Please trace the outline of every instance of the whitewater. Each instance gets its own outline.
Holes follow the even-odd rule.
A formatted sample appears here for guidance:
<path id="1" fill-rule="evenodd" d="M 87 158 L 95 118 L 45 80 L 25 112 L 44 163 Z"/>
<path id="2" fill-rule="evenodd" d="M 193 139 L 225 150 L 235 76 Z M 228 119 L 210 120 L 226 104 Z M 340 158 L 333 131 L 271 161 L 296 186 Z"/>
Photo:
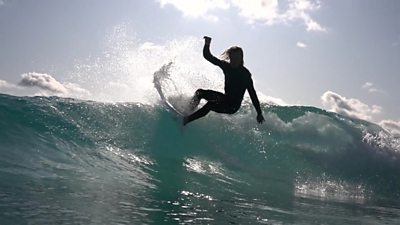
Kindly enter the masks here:
<path id="1" fill-rule="evenodd" d="M 265 123 L 258 126 L 254 108 L 246 97 L 238 113 L 230 115 L 212 113 L 184 128 L 162 104 L 153 84 L 155 74 L 162 74 L 168 78 L 166 91 L 171 99 L 183 103 L 197 87 L 222 88 L 222 77 L 212 68 L 190 62 L 198 61 L 199 54 L 191 54 L 193 46 L 191 41 L 163 47 L 147 44 L 133 50 L 134 57 L 125 51 L 111 51 L 91 65 L 79 65 L 69 80 L 78 83 L 87 91 L 65 96 L 19 96 L 0 93 L 0 224 L 399 224 L 400 217 L 400 138 L 370 122 L 344 116 L 311 106 L 295 106 L 274 104 L 266 98 L 261 98 Z M 176 57 L 166 57 L 162 54 L 173 51 Z"/>

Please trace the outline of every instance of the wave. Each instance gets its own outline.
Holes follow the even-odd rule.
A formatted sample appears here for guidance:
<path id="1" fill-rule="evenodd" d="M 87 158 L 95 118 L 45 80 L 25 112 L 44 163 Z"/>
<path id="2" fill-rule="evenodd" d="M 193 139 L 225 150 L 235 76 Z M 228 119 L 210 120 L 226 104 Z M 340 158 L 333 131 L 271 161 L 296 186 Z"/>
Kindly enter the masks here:
<path id="1" fill-rule="evenodd" d="M 245 103 L 239 113 L 232 116 L 213 114 L 189 127 L 185 127 L 182 131 L 178 122 L 173 120 L 170 114 L 163 107 L 131 103 L 102 103 L 54 97 L 18 97 L 1 95 L 1 143 L 4 154 L 23 150 L 25 154 L 35 154 L 34 149 L 46 149 L 51 152 L 45 158 L 56 155 L 52 147 L 59 149 L 58 154 L 67 154 L 68 150 L 56 144 L 80 146 L 90 146 L 94 145 L 107 146 L 112 145 L 128 147 L 132 149 L 140 149 L 144 152 L 157 151 L 159 145 L 165 146 L 162 151 L 183 156 L 192 154 L 214 154 L 218 152 L 239 159 L 247 168 L 252 167 L 262 170 L 267 168 L 284 172 L 296 172 L 319 173 L 328 171 L 336 174 L 340 177 L 361 182 L 377 181 L 376 179 L 393 183 L 399 163 L 399 140 L 375 124 L 360 120 L 345 117 L 313 107 L 264 105 L 265 124 L 257 126 L 251 104 Z M 40 145 L 44 148 L 33 148 L 28 146 Z"/>
<path id="2" fill-rule="evenodd" d="M 224 205 L 228 195 L 237 201 L 264 193 L 279 202 L 284 202 L 282 196 L 301 196 L 333 199 L 337 201 L 368 201 L 381 198 L 399 198 L 400 174 L 400 145 L 399 138 L 393 136 L 375 124 L 342 116 L 313 107 L 299 106 L 283 106 L 263 104 L 265 124 L 257 125 L 251 103 L 245 102 L 237 115 L 210 114 L 206 117 L 184 128 L 161 106 L 136 103 L 104 103 L 55 97 L 21 97 L 0 95 L 0 176 L 3 182 L 0 186 L 2 196 L 0 203 L 24 204 L 23 210 L 35 209 L 44 203 L 63 208 L 75 199 L 99 200 L 108 204 L 122 194 L 132 199 L 126 207 L 145 214 L 157 213 L 162 202 L 172 208 L 174 201 L 168 203 L 168 199 L 191 198 L 190 204 L 194 205 L 196 201 L 219 198 Z M 106 205 L 93 217 L 106 219 L 100 213 L 108 210 Z M 80 220 L 79 213 L 75 211 L 74 218 Z M 152 222 L 163 219 L 154 216 Z M 141 215 L 137 221 L 145 221 Z M 30 199 L 28 205 L 24 199 Z"/>

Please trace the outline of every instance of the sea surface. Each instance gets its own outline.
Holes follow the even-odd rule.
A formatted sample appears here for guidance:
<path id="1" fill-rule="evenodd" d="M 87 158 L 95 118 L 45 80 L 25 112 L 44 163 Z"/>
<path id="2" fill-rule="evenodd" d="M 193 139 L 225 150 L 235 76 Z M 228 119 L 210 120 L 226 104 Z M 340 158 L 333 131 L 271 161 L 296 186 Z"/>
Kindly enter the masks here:
<path id="1" fill-rule="evenodd" d="M 400 224 L 400 139 L 374 124 L 365 121 L 353 119 L 312 107 L 300 106 L 280 106 L 263 103 L 263 112 L 266 120 L 263 125 L 257 125 L 252 105 L 246 101 L 236 115 L 224 115 L 213 113 L 184 127 L 162 104 L 121 103 L 111 103 L 56 97 L 22 97 L 0 94 L 0 224 L 348 224 Z"/>

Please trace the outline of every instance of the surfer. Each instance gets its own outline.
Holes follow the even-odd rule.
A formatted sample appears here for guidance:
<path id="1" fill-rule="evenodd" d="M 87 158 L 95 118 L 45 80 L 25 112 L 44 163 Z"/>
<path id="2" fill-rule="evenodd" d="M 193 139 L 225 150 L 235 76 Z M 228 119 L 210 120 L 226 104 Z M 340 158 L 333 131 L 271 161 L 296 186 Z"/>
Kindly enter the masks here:
<path id="1" fill-rule="evenodd" d="M 254 106 L 257 112 L 257 116 L 256 118 L 258 123 L 263 123 L 264 120 L 257 95 L 253 85 L 251 74 L 248 69 L 244 66 L 243 51 L 240 47 L 236 46 L 231 47 L 222 54 L 223 60 L 217 58 L 211 54 L 210 49 L 211 37 L 204 36 L 205 42 L 203 49 L 203 54 L 204 58 L 213 64 L 220 67 L 223 71 L 225 79 L 225 94 L 212 90 L 197 89 L 190 103 L 192 110 L 196 108 L 200 102 L 201 98 L 207 100 L 207 103 L 201 108 L 189 116 L 184 117 L 183 124 L 185 125 L 190 122 L 205 116 L 211 111 L 219 113 L 232 114 L 238 111 L 240 107 L 246 90 L 247 90 Z"/>

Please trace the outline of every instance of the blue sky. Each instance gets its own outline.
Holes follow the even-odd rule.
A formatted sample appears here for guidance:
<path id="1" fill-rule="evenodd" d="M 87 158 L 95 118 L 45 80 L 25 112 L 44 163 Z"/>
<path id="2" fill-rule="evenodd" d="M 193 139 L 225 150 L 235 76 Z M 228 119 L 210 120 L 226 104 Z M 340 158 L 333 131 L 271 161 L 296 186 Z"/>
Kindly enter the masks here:
<path id="1" fill-rule="evenodd" d="M 398 103 L 400 75 L 400 0 L 338 0 L 334 1 L 296 0 L 194 0 L 190 1 L 168 0 L 56 0 L 0 0 L 0 92 L 12 94 L 65 94 L 75 92 L 84 95 L 95 95 L 94 90 L 83 77 L 83 72 L 92 73 L 91 78 L 95 76 L 109 76 L 108 83 L 112 83 L 111 79 L 126 80 L 115 76 L 109 67 L 118 63 L 119 70 L 123 66 L 127 73 L 134 73 L 142 70 L 136 66 L 125 68 L 123 62 L 135 64 L 143 55 L 133 55 L 145 46 L 173 49 L 172 45 L 181 46 L 188 42 L 200 42 L 188 48 L 183 54 L 186 59 L 191 50 L 196 57 L 192 61 L 204 61 L 201 57 L 202 35 L 213 36 L 211 51 L 218 56 L 224 49 L 232 45 L 242 46 L 245 53 L 245 63 L 252 73 L 257 91 L 290 104 L 312 105 L 396 128 L 400 133 L 400 107 Z M 149 71 L 157 70 L 157 58 L 148 53 Z M 208 64 L 203 71 L 199 65 L 206 65 L 206 61 L 192 68 L 201 72 L 210 71 Z M 104 54 L 112 52 L 118 47 L 118 54 Z M 127 89 L 123 94 L 112 92 L 117 96 L 126 95 Z M 125 61 L 110 59 L 114 56 Z M 128 60 L 124 51 L 129 53 Z"/>

